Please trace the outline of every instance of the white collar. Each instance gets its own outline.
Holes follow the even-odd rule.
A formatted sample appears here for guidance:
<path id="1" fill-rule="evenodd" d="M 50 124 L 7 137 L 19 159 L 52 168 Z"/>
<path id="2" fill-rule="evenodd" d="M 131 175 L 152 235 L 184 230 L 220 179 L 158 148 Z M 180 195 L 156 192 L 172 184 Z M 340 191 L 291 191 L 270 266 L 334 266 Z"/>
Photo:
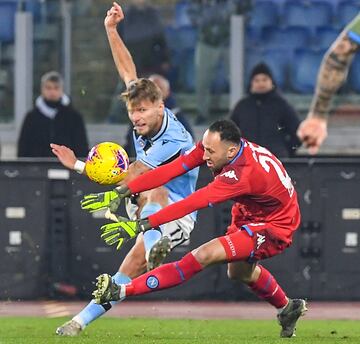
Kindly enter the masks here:
<path id="1" fill-rule="evenodd" d="M 54 108 L 48 106 L 42 96 L 38 96 L 35 102 L 35 105 L 42 114 L 46 117 L 53 119 L 55 118 L 58 112 L 58 109 Z M 70 99 L 65 93 L 61 98 L 61 105 L 66 106 L 70 105 Z"/>

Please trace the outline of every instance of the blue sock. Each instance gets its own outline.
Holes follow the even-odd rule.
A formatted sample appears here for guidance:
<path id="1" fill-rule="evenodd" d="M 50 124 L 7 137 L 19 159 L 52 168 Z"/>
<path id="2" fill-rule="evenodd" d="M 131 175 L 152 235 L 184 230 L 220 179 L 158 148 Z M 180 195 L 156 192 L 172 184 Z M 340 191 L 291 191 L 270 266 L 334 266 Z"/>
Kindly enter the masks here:
<path id="1" fill-rule="evenodd" d="M 76 322 L 80 324 L 83 328 L 109 310 L 114 305 L 120 301 L 113 301 L 109 304 L 101 305 L 95 303 L 93 299 L 91 302 L 79 313 L 73 318 Z M 116 284 L 126 284 L 132 281 L 127 275 L 120 272 L 118 272 L 112 277 Z"/>
<path id="2" fill-rule="evenodd" d="M 162 236 L 161 232 L 158 230 L 149 230 L 144 233 L 144 242 L 145 250 L 147 253 Z"/>
<path id="3" fill-rule="evenodd" d="M 117 285 L 122 284 L 127 284 L 131 282 L 131 278 L 124 274 L 120 272 L 117 272 L 116 274 L 112 276 L 113 280 Z"/>
<path id="4" fill-rule="evenodd" d="M 162 235 L 160 231 L 156 230 L 149 230 L 144 233 L 144 241 L 145 251 L 148 252 L 161 237 Z M 149 216 L 159 211 L 159 210 L 163 208 L 158 203 L 152 202 L 153 203 L 148 203 L 143 207 L 141 212 L 140 214 L 141 218 L 144 218 Z"/>

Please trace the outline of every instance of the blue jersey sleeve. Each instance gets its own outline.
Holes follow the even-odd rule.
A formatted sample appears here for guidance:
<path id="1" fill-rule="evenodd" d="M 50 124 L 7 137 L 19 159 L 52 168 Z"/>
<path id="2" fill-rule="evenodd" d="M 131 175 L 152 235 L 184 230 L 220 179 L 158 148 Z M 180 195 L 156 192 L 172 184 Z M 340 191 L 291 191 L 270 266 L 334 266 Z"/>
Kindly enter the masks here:
<path id="1" fill-rule="evenodd" d="M 170 162 L 175 159 L 181 155 L 182 147 L 182 143 L 180 142 L 167 140 L 163 139 L 159 139 L 153 143 L 152 147 L 151 147 L 146 151 L 146 155 L 142 156 L 139 160 L 152 169 L 156 167 Z"/>

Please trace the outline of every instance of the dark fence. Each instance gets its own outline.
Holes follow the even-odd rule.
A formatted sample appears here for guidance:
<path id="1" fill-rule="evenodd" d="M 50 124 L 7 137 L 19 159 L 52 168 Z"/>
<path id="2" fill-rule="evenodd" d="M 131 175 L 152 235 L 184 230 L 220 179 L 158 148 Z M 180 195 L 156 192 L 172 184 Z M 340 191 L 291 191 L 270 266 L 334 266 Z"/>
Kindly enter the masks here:
<path id="1" fill-rule="evenodd" d="M 91 215 L 81 210 L 79 202 L 84 194 L 109 189 L 92 183 L 84 177 L 63 168 L 55 161 L 16 161 L 0 163 L 0 299 L 32 299 L 48 297 L 64 297 L 76 290 L 75 297 L 89 298 L 94 287 L 93 282 L 96 276 L 102 272 L 115 273 L 132 243 L 128 243 L 119 253 L 100 240 L 98 228 L 107 220 L 96 214 Z M 286 168 L 296 184 L 302 211 L 302 223 L 295 236 L 293 245 L 283 254 L 264 262 L 291 297 L 302 297 L 321 300 L 360 300 L 360 254 L 359 250 L 360 216 L 360 158 L 304 159 L 285 161 Z M 184 285 L 173 289 L 147 295 L 142 299 L 222 299 L 229 300 L 254 299 L 253 295 L 243 285 L 227 280 L 226 265 L 209 268 Z M 169 260 L 177 260 L 190 250 L 213 238 L 223 234 L 230 220 L 230 202 L 216 207 L 201 210 L 189 245 L 176 248 L 169 257 Z M 200 174 L 198 186 L 206 185 L 212 178 L 209 172 L 205 167 Z M 69 290 L 68 285 L 76 287 Z"/>

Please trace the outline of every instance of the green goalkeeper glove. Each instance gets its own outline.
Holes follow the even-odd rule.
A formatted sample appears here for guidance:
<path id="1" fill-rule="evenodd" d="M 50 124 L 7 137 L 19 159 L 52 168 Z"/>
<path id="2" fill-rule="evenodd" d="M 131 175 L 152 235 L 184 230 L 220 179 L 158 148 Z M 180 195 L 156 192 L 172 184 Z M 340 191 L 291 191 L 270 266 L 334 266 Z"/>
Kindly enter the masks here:
<path id="1" fill-rule="evenodd" d="M 119 250 L 124 243 L 131 239 L 135 237 L 141 232 L 151 229 L 151 225 L 147 219 L 137 220 L 135 221 L 127 219 L 128 218 L 117 216 L 118 222 L 103 225 L 100 229 L 102 233 L 101 237 L 107 245 L 116 245 L 116 249 Z"/>
<path id="2" fill-rule="evenodd" d="M 80 201 L 82 210 L 88 210 L 89 212 L 93 212 L 104 209 L 109 208 L 112 213 L 116 212 L 120 204 L 122 199 L 131 195 L 130 190 L 124 185 L 114 189 L 114 190 L 101 193 L 89 194 L 84 196 L 84 198 Z"/>

